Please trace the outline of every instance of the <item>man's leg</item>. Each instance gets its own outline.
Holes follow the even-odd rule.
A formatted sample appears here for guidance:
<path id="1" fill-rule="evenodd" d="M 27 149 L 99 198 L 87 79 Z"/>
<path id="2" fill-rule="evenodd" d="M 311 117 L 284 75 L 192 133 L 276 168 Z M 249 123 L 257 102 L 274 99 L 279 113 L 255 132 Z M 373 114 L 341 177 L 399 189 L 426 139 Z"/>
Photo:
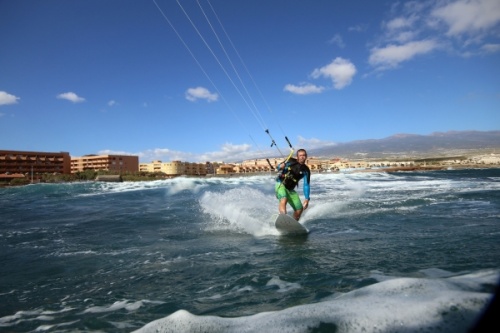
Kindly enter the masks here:
<path id="1" fill-rule="evenodd" d="M 280 183 L 277 182 L 275 188 L 276 196 L 279 201 L 279 213 L 282 214 L 286 214 L 286 206 L 288 202 L 288 192 L 285 187 L 285 186 Z"/>
<path id="2" fill-rule="evenodd" d="M 300 198 L 296 191 L 290 191 L 288 200 L 289 199 L 288 203 L 290 204 L 294 211 L 293 215 L 295 220 L 299 220 L 303 211 L 303 206 L 300 200 Z"/>
<path id="3" fill-rule="evenodd" d="M 279 202 L 279 213 L 282 214 L 286 214 L 286 212 L 287 198 L 285 197 L 283 198 L 281 198 Z"/>
<path id="4" fill-rule="evenodd" d="M 297 209 L 299 210 L 295 210 L 294 213 L 294 219 L 298 221 L 300 218 L 303 211 L 303 209 Z"/>

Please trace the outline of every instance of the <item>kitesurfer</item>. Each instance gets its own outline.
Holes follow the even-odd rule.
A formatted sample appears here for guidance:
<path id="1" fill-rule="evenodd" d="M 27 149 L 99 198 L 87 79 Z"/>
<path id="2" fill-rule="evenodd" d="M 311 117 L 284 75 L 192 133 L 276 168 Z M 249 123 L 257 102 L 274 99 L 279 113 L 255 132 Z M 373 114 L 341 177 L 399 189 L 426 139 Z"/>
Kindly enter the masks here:
<path id="1" fill-rule="evenodd" d="M 287 202 L 294 210 L 293 216 L 297 222 L 300 218 L 302 213 L 308 206 L 310 198 L 310 177 L 311 173 L 309 167 L 305 164 L 307 157 L 307 153 L 305 149 L 299 149 L 297 152 L 297 158 L 290 158 L 277 166 L 277 170 L 280 171 L 276 180 L 275 190 L 276 196 L 279 201 L 279 214 L 286 214 L 286 208 Z M 295 189 L 302 178 L 303 180 L 303 192 L 305 199 L 302 203 Z"/>

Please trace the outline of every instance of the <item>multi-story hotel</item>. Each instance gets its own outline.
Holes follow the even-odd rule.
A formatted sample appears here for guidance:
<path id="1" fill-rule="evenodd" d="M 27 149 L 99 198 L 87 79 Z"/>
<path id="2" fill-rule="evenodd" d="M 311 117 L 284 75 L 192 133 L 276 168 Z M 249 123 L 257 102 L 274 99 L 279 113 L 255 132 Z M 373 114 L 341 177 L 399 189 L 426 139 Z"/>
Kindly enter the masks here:
<path id="1" fill-rule="evenodd" d="M 82 172 L 86 170 L 92 170 L 99 171 L 97 170 L 109 171 L 119 173 L 133 173 L 139 171 L 139 161 L 138 156 L 120 155 L 87 155 L 80 157 L 71 157 L 71 173 Z"/>
<path id="2" fill-rule="evenodd" d="M 165 174 L 170 176 L 191 175 L 206 175 L 208 170 L 208 165 L 205 163 L 195 163 L 176 161 L 172 161 L 167 163 L 157 160 L 150 163 L 140 163 L 139 167 L 139 171 L 144 172 L 161 172 Z"/>
<path id="3" fill-rule="evenodd" d="M 71 170 L 71 159 L 68 152 L 40 152 L 18 151 L 14 151 L 0 150 L 0 174 L 4 174 L 11 173 L 28 175 L 33 174 L 43 174 L 47 173 L 70 174 Z"/>

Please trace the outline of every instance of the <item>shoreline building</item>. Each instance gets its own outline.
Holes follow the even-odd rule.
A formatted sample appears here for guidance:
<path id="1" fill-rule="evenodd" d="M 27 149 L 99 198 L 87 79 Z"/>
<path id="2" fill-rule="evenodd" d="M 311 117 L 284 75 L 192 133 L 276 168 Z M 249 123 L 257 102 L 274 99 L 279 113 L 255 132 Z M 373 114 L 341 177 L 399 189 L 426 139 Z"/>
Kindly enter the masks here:
<path id="1" fill-rule="evenodd" d="M 71 157 L 71 173 L 82 172 L 86 170 L 105 171 L 115 172 L 120 174 L 125 173 L 134 173 L 139 171 L 139 161 L 138 156 L 126 155 L 85 155 L 81 157 Z"/>
<path id="2" fill-rule="evenodd" d="M 184 175 L 197 176 L 205 176 L 210 170 L 208 163 L 194 163 L 178 161 L 164 162 L 160 160 L 156 160 L 150 163 L 139 163 L 139 171 L 142 172 L 159 173 L 163 173 L 169 176 L 180 176 Z"/>
<path id="3" fill-rule="evenodd" d="M 33 175 L 50 173 L 51 174 L 71 174 L 71 158 L 68 152 L 45 152 L 23 151 L 16 151 L 0 150 L 0 174 L 22 174 L 26 176 Z"/>
<path id="4" fill-rule="evenodd" d="M 273 158 L 265 159 L 256 159 L 246 160 L 234 166 L 233 173 L 254 173 L 271 172 L 275 172 L 278 165 L 284 161 L 284 158 Z M 306 160 L 306 164 L 311 170 L 313 172 L 322 170 L 324 161 L 313 157 L 311 157 Z"/>

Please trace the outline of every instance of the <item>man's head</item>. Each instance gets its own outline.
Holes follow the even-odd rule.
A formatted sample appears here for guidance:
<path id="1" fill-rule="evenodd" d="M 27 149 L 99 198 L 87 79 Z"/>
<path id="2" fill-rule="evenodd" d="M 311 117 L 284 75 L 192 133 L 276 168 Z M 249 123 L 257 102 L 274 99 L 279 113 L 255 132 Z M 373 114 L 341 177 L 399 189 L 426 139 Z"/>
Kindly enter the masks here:
<path id="1" fill-rule="evenodd" d="M 304 164 L 307 158 L 307 153 L 305 149 L 301 149 L 297 150 L 297 160 L 300 164 Z"/>

